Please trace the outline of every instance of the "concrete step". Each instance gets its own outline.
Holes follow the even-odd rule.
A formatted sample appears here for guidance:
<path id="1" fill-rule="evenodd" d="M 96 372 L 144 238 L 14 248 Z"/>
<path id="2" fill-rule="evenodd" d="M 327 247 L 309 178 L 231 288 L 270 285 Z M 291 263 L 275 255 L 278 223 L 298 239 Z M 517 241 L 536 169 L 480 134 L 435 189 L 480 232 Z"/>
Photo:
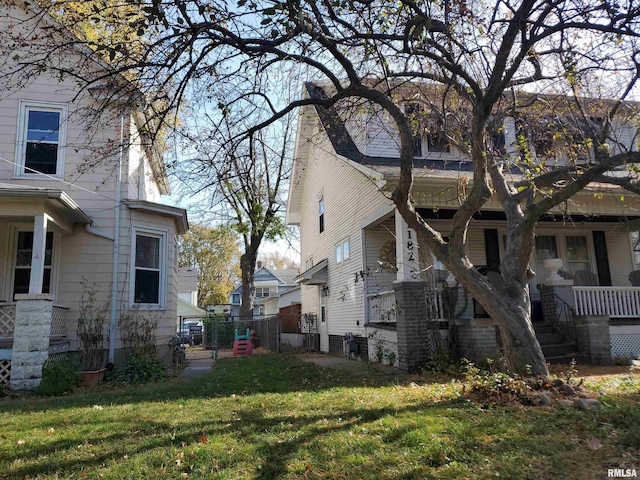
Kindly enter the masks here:
<path id="1" fill-rule="evenodd" d="M 554 326 L 550 323 L 533 323 L 534 329 L 536 333 L 536 334 L 543 333 L 553 333 L 556 331 L 555 330 Z"/>
<path id="2" fill-rule="evenodd" d="M 576 344 L 574 343 L 560 343 L 562 344 L 542 345 L 541 346 L 545 358 L 569 355 L 577 351 Z"/>
<path id="3" fill-rule="evenodd" d="M 564 333 L 559 333 L 553 332 L 555 333 L 536 333 L 536 337 L 541 345 L 554 345 L 566 343 L 566 337 Z"/>
<path id="4" fill-rule="evenodd" d="M 552 357 L 544 357 L 548 364 L 557 365 L 570 365 L 571 361 L 575 359 L 576 363 L 584 363 L 581 355 L 575 354 L 564 355 Z"/>

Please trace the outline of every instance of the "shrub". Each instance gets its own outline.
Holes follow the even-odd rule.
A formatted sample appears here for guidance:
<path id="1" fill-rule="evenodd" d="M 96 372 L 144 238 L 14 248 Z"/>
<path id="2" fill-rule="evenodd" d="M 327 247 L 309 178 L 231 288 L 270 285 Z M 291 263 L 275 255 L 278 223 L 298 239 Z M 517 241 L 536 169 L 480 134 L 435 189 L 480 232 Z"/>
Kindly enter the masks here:
<path id="1" fill-rule="evenodd" d="M 620 355 L 618 356 L 614 356 L 612 360 L 614 366 L 628 366 L 632 364 L 632 358 L 629 356 Z"/>
<path id="2" fill-rule="evenodd" d="M 466 366 L 466 372 L 465 376 L 469 390 L 477 393 L 484 397 L 503 399 L 509 399 L 514 397 L 519 398 L 526 396 L 530 389 L 527 381 L 516 373 L 496 371 L 495 369 L 487 370 L 480 369 L 469 361 Z M 489 365 L 493 366 L 493 361 L 489 361 Z"/>
<path id="3" fill-rule="evenodd" d="M 452 375 L 460 375 L 466 373 L 466 364 L 463 365 L 460 361 L 454 360 L 446 349 L 442 348 L 435 351 L 427 363 L 423 372 L 423 374 L 434 373 Z"/>
<path id="4" fill-rule="evenodd" d="M 43 375 L 42 380 L 35 393 L 41 396 L 54 396 L 63 394 L 69 392 L 75 388 L 80 380 L 80 376 L 77 368 L 69 359 L 65 359 L 55 362 L 47 361 L 43 367 Z"/>
<path id="5" fill-rule="evenodd" d="M 167 371 L 164 365 L 156 359 L 148 355 L 134 353 L 130 357 L 125 365 L 116 371 L 113 378 L 115 382 L 134 384 L 141 384 L 150 382 L 166 380 L 167 376 Z"/>

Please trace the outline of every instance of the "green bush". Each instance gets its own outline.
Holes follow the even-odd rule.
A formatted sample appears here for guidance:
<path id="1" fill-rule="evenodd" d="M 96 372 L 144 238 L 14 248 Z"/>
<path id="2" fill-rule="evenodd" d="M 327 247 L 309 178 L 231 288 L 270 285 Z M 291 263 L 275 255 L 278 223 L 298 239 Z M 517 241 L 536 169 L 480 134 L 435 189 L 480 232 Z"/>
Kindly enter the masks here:
<path id="1" fill-rule="evenodd" d="M 502 372 L 497 370 L 493 361 L 487 358 L 489 369 L 487 370 L 479 368 L 469 361 L 466 365 L 466 372 L 465 377 L 470 391 L 477 392 L 483 396 L 494 398 L 501 398 L 504 396 L 522 398 L 530 391 L 530 386 L 524 378 L 513 372 Z"/>
<path id="2" fill-rule="evenodd" d="M 80 375 L 78 370 L 74 364 L 68 359 L 64 359 L 56 362 L 47 361 L 43 367 L 43 375 L 42 380 L 35 393 L 41 396 L 54 396 L 63 394 L 72 391 L 77 385 L 80 379 Z"/>
<path id="3" fill-rule="evenodd" d="M 142 355 L 133 353 L 125 365 L 116 371 L 113 378 L 115 382 L 134 384 L 140 384 L 165 380 L 167 379 L 167 371 L 164 365 L 156 359 L 148 355 Z"/>

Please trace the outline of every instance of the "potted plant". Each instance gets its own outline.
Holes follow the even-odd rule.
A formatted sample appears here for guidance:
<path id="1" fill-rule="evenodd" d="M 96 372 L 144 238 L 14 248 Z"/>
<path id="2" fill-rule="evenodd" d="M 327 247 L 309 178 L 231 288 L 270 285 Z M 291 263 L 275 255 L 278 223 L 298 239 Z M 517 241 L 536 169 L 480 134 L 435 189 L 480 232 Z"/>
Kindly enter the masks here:
<path id="1" fill-rule="evenodd" d="M 84 290 L 80 303 L 80 316 L 77 329 L 78 350 L 81 368 L 81 386 L 94 386 L 103 380 L 106 369 L 105 353 L 108 347 L 107 326 L 109 306 L 109 299 L 103 304 L 97 304 L 96 299 L 98 289 L 96 284 L 90 284 L 84 279 L 83 284 Z"/>

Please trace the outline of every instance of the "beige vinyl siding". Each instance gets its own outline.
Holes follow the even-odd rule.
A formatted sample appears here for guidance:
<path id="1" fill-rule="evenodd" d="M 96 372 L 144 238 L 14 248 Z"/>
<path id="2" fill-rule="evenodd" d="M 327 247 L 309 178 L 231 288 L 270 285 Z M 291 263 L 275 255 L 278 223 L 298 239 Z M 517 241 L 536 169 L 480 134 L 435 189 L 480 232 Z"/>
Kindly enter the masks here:
<path id="1" fill-rule="evenodd" d="M 355 281 L 355 273 L 364 270 L 360 219 L 386 203 L 390 203 L 370 180 L 345 161 L 331 154 L 332 148 L 323 132 L 316 135 L 312 153 L 306 167 L 300 229 L 301 241 L 301 257 L 304 262 L 312 255 L 315 264 L 326 258 L 328 262 L 328 279 L 329 297 L 327 301 L 328 330 L 330 335 L 344 335 L 347 331 L 360 335 L 364 334 L 364 317 L 363 280 Z M 315 286 L 302 286 L 302 313 L 319 313 L 319 288 Z M 336 265 L 335 244 L 349 238 L 350 259 L 340 265 Z M 325 231 L 320 235 L 318 224 L 318 199 L 322 193 L 325 204 Z"/>
<path id="2" fill-rule="evenodd" d="M 156 334 L 156 345 L 166 345 L 176 330 L 177 294 L 177 274 L 175 268 L 174 246 L 175 242 L 174 238 L 176 230 L 175 224 L 172 218 L 127 209 L 123 221 L 121 220 L 119 270 L 118 307 L 124 314 L 136 312 L 136 309 L 130 309 L 129 296 L 132 280 L 131 275 L 132 236 L 134 227 L 145 228 L 166 232 L 166 241 L 167 257 L 164 275 L 166 280 L 165 301 L 165 308 L 159 309 L 148 309 L 143 306 L 137 310 L 139 314 L 158 322 L 158 328 Z M 121 336 L 119 331 L 117 348 L 121 348 Z"/>

